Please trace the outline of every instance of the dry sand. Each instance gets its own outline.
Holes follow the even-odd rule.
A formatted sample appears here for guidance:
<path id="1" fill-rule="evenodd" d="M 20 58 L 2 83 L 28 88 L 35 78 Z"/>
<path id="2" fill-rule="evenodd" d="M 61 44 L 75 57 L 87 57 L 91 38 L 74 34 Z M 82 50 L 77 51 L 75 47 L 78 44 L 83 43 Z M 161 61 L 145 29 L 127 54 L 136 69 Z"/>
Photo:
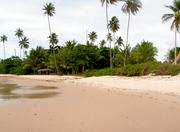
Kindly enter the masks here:
<path id="1" fill-rule="evenodd" d="M 145 77 L 137 78 L 115 77 L 94 77 L 90 78 L 72 77 L 67 76 L 63 77 L 51 76 L 7 76 L 1 75 L 0 80 L 13 83 L 17 83 L 22 86 L 35 86 L 39 85 L 52 86 L 56 86 L 60 89 L 55 90 L 62 93 L 55 97 L 46 99 L 22 99 L 14 101 L 8 101 L 5 103 L 0 104 L 0 132 L 180 132 L 180 96 L 180 77 Z"/>

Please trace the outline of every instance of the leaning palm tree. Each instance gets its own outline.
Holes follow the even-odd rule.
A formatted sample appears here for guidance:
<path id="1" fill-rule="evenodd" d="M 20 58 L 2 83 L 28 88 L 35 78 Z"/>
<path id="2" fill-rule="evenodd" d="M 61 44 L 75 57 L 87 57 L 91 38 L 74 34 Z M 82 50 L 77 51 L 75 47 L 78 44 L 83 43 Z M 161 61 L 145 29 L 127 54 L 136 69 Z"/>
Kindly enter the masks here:
<path id="1" fill-rule="evenodd" d="M 4 60 L 6 57 L 6 53 L 5 46 L 5 42 L 9 40 L 8 39 L 6 35 L 2 35 L 0 38 L 0 40 L 3 44 L 4 54 Z"/>
<path id="2" fill-rule="evenodd" d="M 29 39 L 26 37 L 24 37 L 19 41 L 19 45 L 22 50 L 23 48 L 23 59 L 25 56 L 25 49 L 28 49 L 29 47 Z"/>
<path id="3" fill-rule="evenodd" d="M 115 43 L 116 39 L 116 35 L 115 37 L 117 31 L 119 30 L 120 26 L 120 24 L 118 19 L 115 15 L 114 18 L 113 16 L 108 25 L 110 29 L 113 33 L 113 37 L 114 43 L 113 50 L 115 46 L 116 41 Z M 115 54 L 113 51 L 113 60 L 114 62 L 114 58 Z"/>
<path id="4" fill-rule="evenodd" d="M 48 23 L 50 35 L 52 34 L 50 21 L 50 17 L 54 16 L 55 12 L 55 9 L 54 4 L 50 3 L 46 3 L 46 5 L 44 5 L 43 10 L 44 10 L 44 14 L 47 15 L 48 21 Z"/>
<path id="5" fill-rule="evenodd" d="M 142 2 L 141 4 L 140 0 L 120 0 L 125 3 L 124 4 L 122 7 L 122 11 L 126 14 L 128 14 L 128 22 L 127 31 L 126 42 L 126 46 L 127 46 L 129 42 L 128 43 L 129 39 L 129 34 L 130 22 L 131 14 L 134 15 L 136 15 L 138 12 L 141 7 L 142 9 Z M 126 60 L 125 60 L 124 65 L 126 65 Z M 125 58 L 126 59 L 127 54 L 126 52 Z"/>
<path id="6" fill-rule="evenodd" d="M 112 5 L 116 4 L 119 0 L 100 0 L 102 4 L 103 7 L 105 4 L 106 8 L 106 20 L 108 33 L 109 35 L 110 31 L 108 24 L 109 22 L 109 17 L 108 8 L 110 4 Z M 111 43 L 109 40 L 110 52 L 110 67 L 112 68 L 113 67 L 112 60 L 111 47 Z"/>
<path id="7" fill-rule="evenodd" d="M 171 10 L 171 13 L 165 14 L 164 14 L 162 18 L 163 22 L 169 21 L 169 20 L 173 19 L 173 21 L 171 25 L 171 30 L 174 30 L 175 32 L 175 50 L 174 54 L 175 52 L 174 57 L 175 55 L 174 59 L 175 58 L 174 62 L 176 65 L 177 51 L 177 32 L 179 32 L 180 24 L 180 1 L 178 0 L 174 0 L 172 5 L 167 6 L 165 6 Z"/>
<path id="8" fill-rule="evenodd" d="M 59 41 L 58 39 L 58 35 L 55 34 L 57 33 L 52 33 L 48 38 L 49 38 L 49 44 L 50 42 L 52 49 L 53 47 L 52 53 L 53 51 L 54 60 L 54 64 L 56 68 L 56 72 L 59 73 L 59 69 L 58 68 L 56 59 L 55 50 L 54 51 L 55 45 L 56 47 Z"/>
<path id="9" fill-rule="evenodd" d="M 94 44 L 95 40 L 96 42 L 97 37 L 97 33 L 93 31 L 93 33 L 92 31 L 89 35 L 88 33 L 89 39 L 91 42 L 91 44 Z"/>
<path id="10" fill-rule="evenodd" d="M 15 35 L 19 40 L 20 41 L 24 35 L 23 30 L 19 28 L 15 31 Z M 20 48 L 20 55 L 19 53 L 21 59 L 21 46 Z"/>

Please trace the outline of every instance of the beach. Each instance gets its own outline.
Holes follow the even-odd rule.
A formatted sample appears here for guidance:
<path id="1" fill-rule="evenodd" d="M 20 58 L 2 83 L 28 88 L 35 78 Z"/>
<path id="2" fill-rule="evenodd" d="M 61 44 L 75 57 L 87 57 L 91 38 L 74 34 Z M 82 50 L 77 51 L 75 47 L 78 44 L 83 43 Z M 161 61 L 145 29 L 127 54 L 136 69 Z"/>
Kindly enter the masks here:
<path id="1" fill-rule="evenodd" d="M 43 86 L 56 87 L 58 88 L 45 91 L 57 92 L 57 95 L 49 98 L 22 98 L 11 100 L 6 100 L 0 104 L 0 131 L 5 132 L 50 132 L 129 132 L 179 132 L 180 128 L 179 124 L 180 120 L 180 77 L 178 76 L 173 77 L 169 76 L 164 76 L 124 77 L 112 76 L 86 78 L 75 76 L 24 76 L 4 75 L 0 75 L 0 81 L 8 82 L 19 85 L 23 88 L 16 91 L 20 94 L 28 93 L 29 87 Z"/>

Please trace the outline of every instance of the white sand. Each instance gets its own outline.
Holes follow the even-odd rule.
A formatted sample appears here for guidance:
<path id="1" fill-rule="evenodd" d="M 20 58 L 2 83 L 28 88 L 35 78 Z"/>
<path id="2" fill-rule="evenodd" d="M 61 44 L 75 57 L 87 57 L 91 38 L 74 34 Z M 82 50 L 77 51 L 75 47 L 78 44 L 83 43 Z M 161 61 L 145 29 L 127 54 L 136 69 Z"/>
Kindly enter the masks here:
<path id="1" fill-rule="evenodd" d="M 77 76 L 65 76 L 47 75 L 49 76 L 43 75 L 30 75 L 22 76 L 4 75 L 0 75 L 0 77 L 3 76 L 9 77 L 7 76 L 18 78 L 30 79 L 42 81 L 57 82 L 63 81 L 67 83 L 69 82 L 82 84 L 84 85 L 91 86 L 99 88 L 104 88 L 114 90 L 135 90 L 140 92 L 147 91 L 159 92 L 167 94 L 176 95 L 180 95 L 180 76 L 170 77 L 172 76 L 153 76 L 133 77 L 129 77 L 113 76 L 93 77 L 85 78 Z"/>
<path id="2" fill-rule="evenodd" d="M 0 132 L 180 132 L 180 128 L 179 124 L 180 120 L 180 99 L 178 96 L 171 96 L 163 94 L 159 94 L 159 92 L 164 93 L 169 93 L 173 92 L 177 95 L 179 94 L 179 77 L 138 77 L 133 78 L 121 77 L 95 77 L 87 78 L 63 76 L 7 76 L 5 77 L 0 76 L 0 80 L 12 83 L 16 83 L 24 88 L 22 92 L 28 87 L 39 86 L 39 85 L 46 86 L 57 86 L 56 91 L 60 93 L 58 96 L 52 98 L 42 99 L 20 99 L 16 102 L 6 103 L 0 103 Z M 158 93 L 150 92 L 146 91 L 158 91 Z M 135 91 L 142 91 L 142 93 L 137 92 Z M 133 90 L 132 92 L 128 90 Z"/>
<path id="3" fill-rule="evenodd" d="M 159 76 L 153 77 L 153 76 L 135 77 L 126 77 L 110 76 L 107 76 L 103 77 L 94 77 L 79 79 L 74 81 L 74 82 L 85 83 L 85 84 L 101 88 L 105 88 L 117 90 L 119 89 L 124 90 L 129 90 L 146 91 L 151 91 L 164 93 L 169 94 L 180 95 L 180 77 L 178 76 L 174 77 L 166 76 Z"/>

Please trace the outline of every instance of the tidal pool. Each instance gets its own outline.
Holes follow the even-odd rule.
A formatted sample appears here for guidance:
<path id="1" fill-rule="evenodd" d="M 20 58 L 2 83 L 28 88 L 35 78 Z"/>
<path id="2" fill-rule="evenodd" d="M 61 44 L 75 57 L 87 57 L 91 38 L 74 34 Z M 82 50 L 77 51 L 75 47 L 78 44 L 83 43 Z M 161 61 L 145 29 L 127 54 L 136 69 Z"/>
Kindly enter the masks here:
<path id="1" fill-rule="evenodd" d="M 59 92 L 56 92 L 57 87 L 51 86 L 38 86 L 28 87 L 27 91 L 28 90 L 31 92 L 26 91 L 26 93 L 20 92 L 17 91 L 22 90 L 23 90 L 23 87 L 25 90 L 25 87 L 20 86 L 16 84 L 13 84 L 5 82 L 0 82 L 0 101 L 8 100 L 13 99 L 41 99 L 50 98 L 55 96 L 59 94 Z"/>

